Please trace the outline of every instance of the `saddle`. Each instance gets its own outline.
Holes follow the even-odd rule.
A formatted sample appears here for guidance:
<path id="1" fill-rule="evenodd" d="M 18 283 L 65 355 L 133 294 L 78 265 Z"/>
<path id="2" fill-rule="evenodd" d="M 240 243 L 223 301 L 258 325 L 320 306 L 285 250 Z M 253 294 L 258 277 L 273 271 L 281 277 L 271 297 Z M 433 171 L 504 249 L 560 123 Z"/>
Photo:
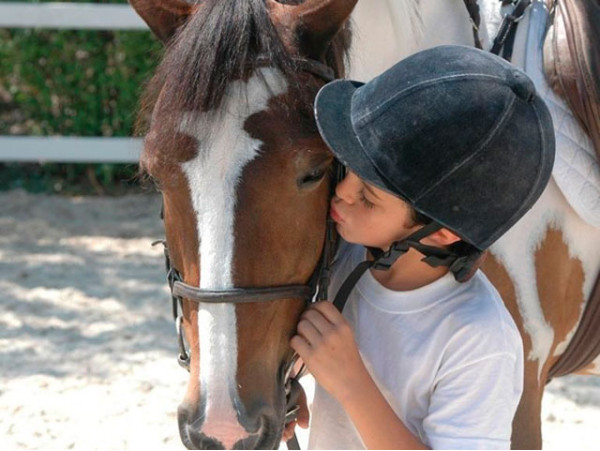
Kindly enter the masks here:
<path id="1" fill-rule="evenodd" d="M 550 8 L 554 13 L 544 44 L 543 53 L 545 76 L 553 91 L 566 101 L 581 125 L 591 138 L 599 161 L 600 158 L 600 0 L 547 0 Z"/>

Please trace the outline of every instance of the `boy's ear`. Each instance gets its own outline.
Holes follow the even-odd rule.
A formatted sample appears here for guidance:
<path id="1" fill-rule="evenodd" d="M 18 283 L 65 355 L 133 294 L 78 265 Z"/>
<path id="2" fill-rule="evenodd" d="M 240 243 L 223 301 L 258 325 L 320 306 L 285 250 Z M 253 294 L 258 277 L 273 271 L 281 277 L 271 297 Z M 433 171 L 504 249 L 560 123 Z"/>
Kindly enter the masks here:
<path id="1" fill-rule="evenodd" d="M 442 228 L 437 231 L 426 237 L 423 241 L 429 240 L 431 242 L 423 244 L 429 244 L 440 247 L 441 246 L 445 247 L 450 245 L 456 242 L 461 241 L 460 237 L 450 230 L 446 228 Z"/>

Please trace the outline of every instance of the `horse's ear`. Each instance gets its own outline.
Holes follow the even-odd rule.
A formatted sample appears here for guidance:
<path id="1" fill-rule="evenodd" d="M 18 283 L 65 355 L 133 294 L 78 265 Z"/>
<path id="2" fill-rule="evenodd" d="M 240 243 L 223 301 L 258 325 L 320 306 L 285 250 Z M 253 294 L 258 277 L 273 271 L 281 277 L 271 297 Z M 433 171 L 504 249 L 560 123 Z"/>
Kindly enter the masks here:
<path id="1" fill-rule="evenodd" d="M 128 0 L 134 9 L 147 24 L 154 34 L 165 44 L 169 41 L 176 31 L 188 18 L 194 11 L 196 6 L 183 0 Z"/>
<path id="2" fill-rule="evenodd" d="M 302 3 L 288 0 L 288 4 L 283 4 L 281 0 L 266 0 L 275 25 L 294 32 L 297 44 L 302 54 L 317 59 L 322 59 L 330 43 L 334 37 L 341 29 L 353 10 L 358 0 L 307 0 Z"/>

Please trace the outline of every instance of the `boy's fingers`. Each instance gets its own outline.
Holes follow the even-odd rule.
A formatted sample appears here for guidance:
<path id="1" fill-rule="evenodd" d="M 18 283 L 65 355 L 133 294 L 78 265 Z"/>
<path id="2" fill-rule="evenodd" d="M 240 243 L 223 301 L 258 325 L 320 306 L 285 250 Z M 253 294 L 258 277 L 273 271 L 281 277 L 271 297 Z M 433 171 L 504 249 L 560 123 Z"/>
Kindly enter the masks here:
<path id="1" fill-rule="evenodd" d="M 346 320 L 336 307 L 331 302 L 327 301 L 320 301 L 311 306 L 318 311 L 329 321 L 334 324 L 338 324 Z"/>
<path id="2" fill-rule="evenodd" d="M 303 319 L 298 323 L 297 328 L 298 334 L 305 338 L 307 342 L 314 345 L 322 338 L 322 334 L 309 319 Z"/>
<path id="3" fill-rule="evenodd" d="M 296 420 L 292 420 L 292 421 L 286 424 L 282 435 L 282 441 L 286 441 L 290 440 L 293 436 L 295 431 L 295 427 L 297 423 L 297 421 Z"/>
<path id="4" fill-rule="evenodd" d="M 293 336 L 290 342 L 290 346 L 306 361 L 306 356 L 311 352 L 310 346 L 306 340 L 306 339 L 299 335 Z"/>
<path id="5" fill-rule="evenodd" d="M 305 390 L 301 390 L 299 394 L 298 400 L 299 410 L 297 416 L 297 423 L 302 429 L 307 429 L 309 425 L 309 420 L 310 416 L 307 404 L 306 395 L 304 391 Z"/>
<path id="6" fill-rule="evenodd" d="M 298 357 L 298 358 L 295 364 L 294 365 L 293 375 L 298 375 L 304 365 L 304 363 L 301 357 Z"/>
<path id="7" fill-rule="evenodd" d="M 315 309 L 309 309 L 303 313 L 302 318 L 311 322 L 315 326 L 318 331 L 322 333 L 326 331 L 332 327 L 332 323 L 319 311 Z"/>

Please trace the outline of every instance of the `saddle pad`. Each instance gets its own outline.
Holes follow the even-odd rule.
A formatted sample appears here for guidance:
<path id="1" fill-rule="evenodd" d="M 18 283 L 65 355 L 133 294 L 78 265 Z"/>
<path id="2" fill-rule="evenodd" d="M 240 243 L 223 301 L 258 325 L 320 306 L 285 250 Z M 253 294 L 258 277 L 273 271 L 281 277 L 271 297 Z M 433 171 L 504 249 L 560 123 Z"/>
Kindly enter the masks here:
<path id="1" fill-rule="evenodd" d="M 545 79 L 543 67 L 543 44 L 548 16 L 548 12 L 543 1 L 534 1 L 530 10 L 530 18 L 526 44 L 525 72 L 532 78 L 538 91 L 547 104 L 553 119 L 556 137 L 556 157 L 553 172 L 553 177 L 569 203 L 581 218 L 586 222 L 595 227 L 600 227 L 600 166 L 596 158 L 595 152 L 592 141 L 581 127 L 566 103 L 551 88 Z"/>

